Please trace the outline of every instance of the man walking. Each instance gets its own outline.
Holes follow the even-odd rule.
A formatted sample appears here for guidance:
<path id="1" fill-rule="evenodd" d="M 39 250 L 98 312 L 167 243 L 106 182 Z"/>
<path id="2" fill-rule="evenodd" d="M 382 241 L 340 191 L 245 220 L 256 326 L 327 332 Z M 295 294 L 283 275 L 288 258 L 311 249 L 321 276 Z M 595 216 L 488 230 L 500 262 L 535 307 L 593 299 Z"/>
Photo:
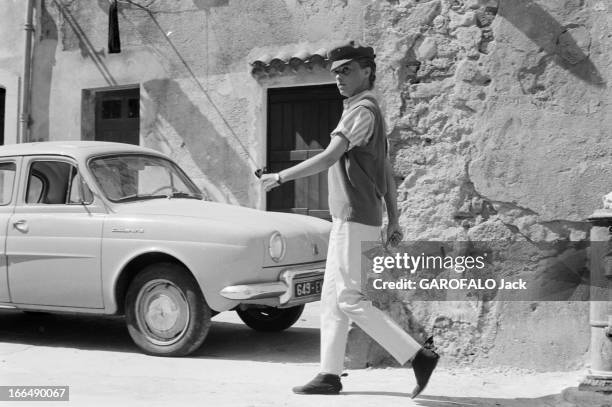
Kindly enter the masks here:
<path id="1" fill-rule="evenodd" d="M 398 219 L 395 184 L 388 159 L 384 120 L 372 90 L 375 79 L 375 56 L 372 48 L 356 45 L 352 42 L 329 51 L 328 55 L 340 94 L 347 97 L 339 124 L 331 134 L 330 144 L 322 153 L 278 173 L 262 175 L 261 180 L 266 192 L 286 181 L 312 175 L 328 169 L 329 206 L 333 221 L 321 299 L 322 303 L 321 324 L 321 372 L 306 385 L 295 387 L 293 391 L 300 394 L 338 394 L 342 388 L 340 377 L 342 371 L 350 319 L 381 345 L 402 365 L 411 360 L 417 382 L 412 394 L 413 399 L 424 389 L 439 359 L 436 353 L 421 346 L 386 314 L 372 305 L 361 291 L 361 241 L 379 241 L 382 222 L 382 199 L 384 198 L 388 214 L 387 241 L 396 245 L 402 237 Z"/>

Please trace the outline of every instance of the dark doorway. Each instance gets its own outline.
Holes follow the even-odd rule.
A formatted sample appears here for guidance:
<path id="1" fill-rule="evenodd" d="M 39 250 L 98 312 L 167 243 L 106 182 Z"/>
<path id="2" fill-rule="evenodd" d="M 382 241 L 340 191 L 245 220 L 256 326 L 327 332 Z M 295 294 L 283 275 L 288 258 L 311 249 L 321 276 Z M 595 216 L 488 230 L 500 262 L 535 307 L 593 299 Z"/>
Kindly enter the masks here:
<path id="1" fill-rule="evenodd" d="M 294 165 L 323 151 L 329 143 L 331 131 L 335 128 L 342 114 L 342 99 L 335 85 L 324 85 L 277 89 L 269 89 L 268 96 L 267 166 L 270 172 L 276 172 Z M 313 176 L 289 182 L 267 193 L 267 210 L 272 211 L 289 212 L 310 215 L 330 220 L 327 198 L 327 171 Z"/>
<path id="2" fill-rule="evenodd" d="M 0 145 L 4 145 L 4 137 L 5 117 L 5 109 L 6 93 L 6 89 L 2 88 L 0 88 Z"/>
<path id="3" fill-rule="evenodd" d="M 95 140 L 104 141 L 118 142 L 138 145 L 140 141 L 139 132 L 139 88 L 127 89 L 103 91 L 96 92 L 95 97 Z"/>

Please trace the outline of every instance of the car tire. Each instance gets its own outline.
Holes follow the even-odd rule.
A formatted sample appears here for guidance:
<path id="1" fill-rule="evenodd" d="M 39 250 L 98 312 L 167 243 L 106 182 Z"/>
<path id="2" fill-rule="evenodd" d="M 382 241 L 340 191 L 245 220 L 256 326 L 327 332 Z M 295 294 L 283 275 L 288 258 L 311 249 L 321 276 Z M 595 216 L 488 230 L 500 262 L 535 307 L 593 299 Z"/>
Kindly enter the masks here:
<path id="1" fill-rule="evenodd" d="M 239 309 L 236 311 L 241 319 L 246 325 L 255 330 L 265 332 L 275 332 L 284 330 L 290 327 L 297 322 L 304 309 L 304 304 L 288 308 L 262 307 L 251 307 L 243 310 Z"/>
<path id="2" fill-rule="evenodd" d="M 160 263 L 147 266 L 138 273 L 129 286 L 125 300 L 126 322 L 129 333 L 136 345 L 148 354 L 158 356 L 186 356 L 200 347 L 206 337 L 211 325 L 212 312 L 205 300 L 197 282 L 184 266 L 171 263 Z"/>

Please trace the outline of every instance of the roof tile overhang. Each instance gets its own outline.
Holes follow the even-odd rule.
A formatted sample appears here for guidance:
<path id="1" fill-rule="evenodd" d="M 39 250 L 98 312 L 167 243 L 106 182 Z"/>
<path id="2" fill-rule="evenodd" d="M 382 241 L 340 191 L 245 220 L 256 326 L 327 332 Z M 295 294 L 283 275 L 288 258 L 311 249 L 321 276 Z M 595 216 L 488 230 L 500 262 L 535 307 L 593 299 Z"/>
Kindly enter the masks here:
<path id="1" fill-rule="evenodd" d="M 342 42 L 330 42 L 329 44 L 319 45 L 315 47 L 310 44 L 303 44 L 287 46 L 276 49 L 274 53 L 263 54 L 250 63 L 251 69 L 251 74 L 254 76 L 283 74 L 289 71 L 295 73 L 302 67 L 311 70 L 315 68 L 327 69 L 329 66 L 329 61 L 327 58 L 328 51 L 338 46 Z"/>

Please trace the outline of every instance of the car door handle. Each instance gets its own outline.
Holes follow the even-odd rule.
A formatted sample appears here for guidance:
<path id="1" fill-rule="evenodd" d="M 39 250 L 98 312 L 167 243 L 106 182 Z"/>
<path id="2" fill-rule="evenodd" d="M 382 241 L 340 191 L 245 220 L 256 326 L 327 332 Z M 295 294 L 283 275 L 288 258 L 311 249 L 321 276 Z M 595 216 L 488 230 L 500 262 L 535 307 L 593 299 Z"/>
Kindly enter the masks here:
<path id="1" fill-rule="evenodd" d="M 28 229 L 27 221 L 25 220 L 20 220 L 13 223 L 14 228 L 24 233 L 27 233 L 29 228 Z"/>

